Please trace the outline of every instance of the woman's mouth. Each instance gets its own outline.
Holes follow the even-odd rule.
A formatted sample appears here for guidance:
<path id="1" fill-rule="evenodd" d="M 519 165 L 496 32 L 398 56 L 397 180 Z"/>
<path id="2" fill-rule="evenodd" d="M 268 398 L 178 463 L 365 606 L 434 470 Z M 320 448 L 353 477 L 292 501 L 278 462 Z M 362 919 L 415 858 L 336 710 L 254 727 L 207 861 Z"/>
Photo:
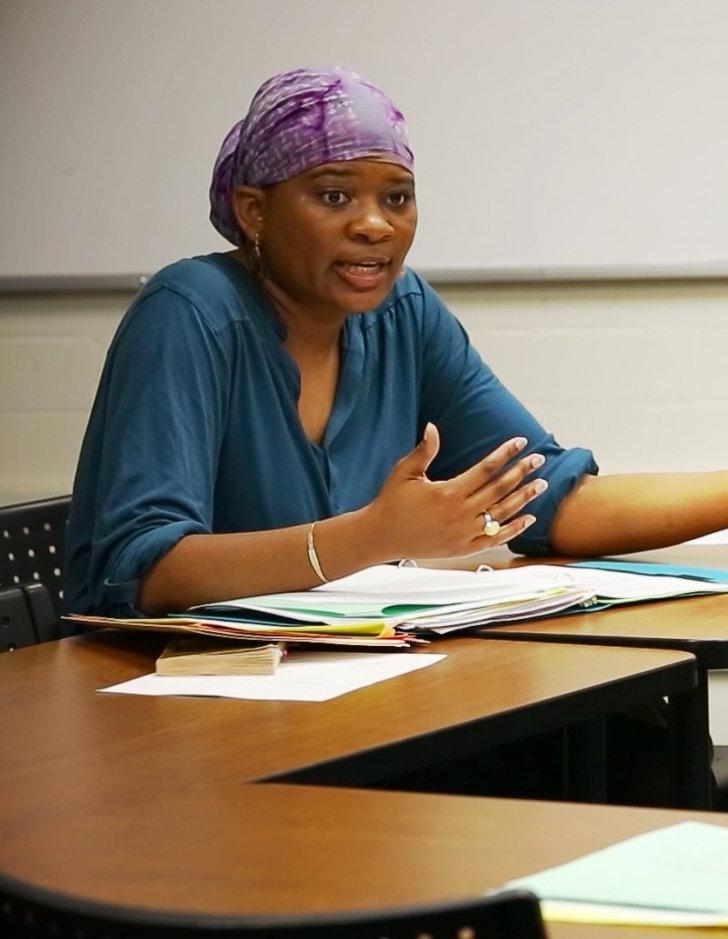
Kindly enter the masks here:
<path id="1" fill-rule="evenodd" d="M 355 261 L 343 261 L 335 263 L 335 268 L 338 274 L 347 285 L 358 290 L 369 290 L 379 286 L 385 280 L 389 273 L 390 261 L 383 259 L 363 259 Z"/>

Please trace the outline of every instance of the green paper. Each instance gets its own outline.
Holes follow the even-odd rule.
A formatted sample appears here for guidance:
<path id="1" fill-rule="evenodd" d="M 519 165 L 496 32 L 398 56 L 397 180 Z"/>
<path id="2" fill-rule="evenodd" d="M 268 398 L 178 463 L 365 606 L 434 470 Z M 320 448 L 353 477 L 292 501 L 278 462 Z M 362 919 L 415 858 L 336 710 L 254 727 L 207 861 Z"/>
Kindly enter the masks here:
<path id="1" fill-rule="evenodd" d="M 642 834 L 562 865 L 511 882 L 508 886 L 530 889 L 543 900 L 571 901 L 674 911 L 728 914 L 728 828 L 700 822 L 688 821 Z"/>

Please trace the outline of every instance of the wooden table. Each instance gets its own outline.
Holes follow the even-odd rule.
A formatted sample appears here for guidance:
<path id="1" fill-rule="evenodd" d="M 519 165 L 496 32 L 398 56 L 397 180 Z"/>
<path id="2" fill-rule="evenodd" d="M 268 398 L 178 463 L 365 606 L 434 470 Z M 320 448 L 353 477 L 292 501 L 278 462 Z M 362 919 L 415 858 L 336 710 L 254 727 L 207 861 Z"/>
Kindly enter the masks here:
<path id="1" fill-rule="evenodd" d="M 479 636 L 487 638 L 586 644 L 680 649 L 696 656 L 699 670 L 699 686 L 689 714 L 678 713 L 675 718 L 691 742 L 687 759 L 704 767 L 703 792 L 710 792 L 709 773 L 710 759 L 707 672 L 712 669 L 728 668 L 728 595 L 713 595 L 624 605 L 600 612 L 579 614 L 529 621 L 479 630 Z M 728 547 L 681 546 L 676 548 L 623 556 L 627 560 L 648 561 L 728 569 Z M 502 552 L 497 559 L 498 567 L 521 565 L 523 559 L 508 558 Z"/>
<path id="2" fill-rule="evenodd" d="M 38 888 L 70 893 L 87 901 L 183 912 L 218 914 L 300 913 L 422 903 L 480 893 L 517 876 L 685 814 L 383 792 L 379 790 L 338 791 L 331 783 L 366 783 L 400 771 L 568 724 L 664 694 L 690 696 L 696 679 L 694 657 L 679 651 L 587 647 L 458 638 L 436 644 L 448 657 L 438 665 L 323 703 L 272 702 L 103 695 L 94 690 L 148 672 L 162 644 L 158 637 L 104 632 L 0 655 L 0 707 L 4 716 L 0 777 L 0 872 Z M 563 926 L 551 928 L 551 936 L 631 939 L 635 931 Z M 329 783 L 322 788 L 249 782 L 272 779 Z"/>
<path id="3" fill-rule="evenodd" d="M 80 897 L 89 902 L 181 914 L 251 916 L 271 914 L 294 915 L 427 904 L 479 895 L 514 878 L 557 864 L 642 832 L 693 817 L 728 827 L 728 815 L 564 804 L 281 785 L 237 785 L 199 781 L 197 788 L 180 788 L 164 773 L 164 758 L 157 758 L 157 783 L 134 799 L 119 799 L 105 787 L 57 798 L 51 777 L 42 792 L 6 791 L 0 804 L 0 871 L 34 887 Z M 701 939 L 705 930 L 572 925 L 553 923 L 548 928 L 550 939 L 638 939 Z M 709 933 L 728 937 L 727 928 Z"/>
<path id="4" fill-rule="evenodd" d="M 362 785 L 553 729 L 582 724 L 619 708 L 671 695 L 690 705 L 696 680 L 695 661 L 689 654 L 666 650 L 602 648 L 597 655 L 585 646 L 542 643 L 488 642 L 469 637 L 444 640 L 427 648 L 447 652 L 447 658 L 434 666 L 321 703 L 247 701 L 96 694 L 96 690 L 150 671 L 163 642 L 157 636 L 103 632 L 23 649 L 0 656 L 0 712 L 3 716 L 2 790 L 45 788 L 50 777 L 59 799 L 78 791 L 90 797 L 100 788 L 128 798 L 160 778 L 160 761 L 169 783 L 178 786 L 274 779 L 344 785 Z M 690 765 L 684 760 L 680 783 L 689 789 L 694 782 Z"/>

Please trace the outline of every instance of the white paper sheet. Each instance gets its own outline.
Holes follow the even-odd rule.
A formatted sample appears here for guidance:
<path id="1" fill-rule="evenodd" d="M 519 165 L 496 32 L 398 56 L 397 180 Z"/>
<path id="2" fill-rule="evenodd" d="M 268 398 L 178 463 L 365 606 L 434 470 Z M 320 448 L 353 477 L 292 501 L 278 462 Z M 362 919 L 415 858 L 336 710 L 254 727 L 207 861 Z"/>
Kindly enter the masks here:
<path id="1" fill-rule="evenodd" d="M 273 675 L 259 676 L 166 676 L 150 674 L 119 684 L 98 690 L 102 692 L 159 696 L 206 696 L 256 700 L 326 701 L 352 691 L 432 665 L 446 658 L 444 654 L 421 653 L 416 655 L 409 653 L 348 653 L 294 651 L 289 653 Z"/>

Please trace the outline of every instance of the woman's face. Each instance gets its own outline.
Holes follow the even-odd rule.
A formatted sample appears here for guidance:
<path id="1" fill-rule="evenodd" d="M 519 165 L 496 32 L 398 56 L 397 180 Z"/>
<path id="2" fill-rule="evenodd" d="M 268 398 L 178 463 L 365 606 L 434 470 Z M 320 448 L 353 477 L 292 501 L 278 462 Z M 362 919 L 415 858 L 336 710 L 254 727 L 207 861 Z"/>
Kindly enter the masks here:
<path id="1" fill-rule="evenodd" d="M 265 277 L 284 295 L 284 302 L 301 312 L 338 316 L 370 310 L 385 299 L 401 269 L 415 233 L 417 217 L 413 175 L 401 166 L 371 158 L 322 165 L 260 191 L 260 243 Z"/>

